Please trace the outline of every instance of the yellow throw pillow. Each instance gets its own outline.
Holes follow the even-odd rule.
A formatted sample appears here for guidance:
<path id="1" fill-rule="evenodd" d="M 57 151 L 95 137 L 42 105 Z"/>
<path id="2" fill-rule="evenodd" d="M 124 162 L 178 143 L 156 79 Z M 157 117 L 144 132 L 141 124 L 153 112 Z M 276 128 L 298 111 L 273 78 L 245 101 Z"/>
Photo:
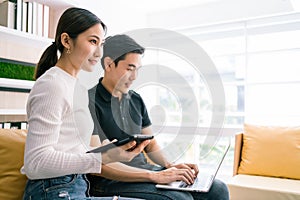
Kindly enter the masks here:
<path id="1" fill-rule="evenodd" d="M 244 128 L 243 145 L 240 165 L 238 171 L 239 174 L 246 174 L 266 176 L 287 178 L 296 179 L 300 179 L 300 127 L 279 127 L 261 126 L 257 126 L 245 124 Z"/>
<path id="2" fill-rule="evenodd" d="M 23 165 L 24 159 L 24 148 L 26 137 L 26 132 L 22 130 L 6 129 L 0 129 L 0 199 L 11 200 L 22 199 L 23 193 L 25 188 L 26 180 L 27 180 L 26 176 L 20 173 L 20 169 Z"/>

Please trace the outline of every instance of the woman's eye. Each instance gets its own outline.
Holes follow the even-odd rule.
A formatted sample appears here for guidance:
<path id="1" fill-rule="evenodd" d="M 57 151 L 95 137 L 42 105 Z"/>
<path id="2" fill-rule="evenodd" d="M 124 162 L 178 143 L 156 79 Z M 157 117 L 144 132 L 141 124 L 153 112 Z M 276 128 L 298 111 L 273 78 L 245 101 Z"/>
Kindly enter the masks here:
<path id="1" fill-rule="evenodd" d="M 93 44 L 97 44 L 97 40 L 91 40 L 90 42 Z"/>

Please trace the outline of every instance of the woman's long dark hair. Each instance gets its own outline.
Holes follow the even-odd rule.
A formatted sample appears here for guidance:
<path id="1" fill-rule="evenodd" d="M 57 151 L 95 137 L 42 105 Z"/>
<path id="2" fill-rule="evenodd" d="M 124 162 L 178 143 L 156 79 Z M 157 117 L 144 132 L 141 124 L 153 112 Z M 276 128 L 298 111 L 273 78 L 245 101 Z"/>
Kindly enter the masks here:
<path id="1" fill-rule="evenodd" d="M 89 11 L 85 9 L 79 8 L 68 8 L 62 15 L 59 20 L 56 31 L 55 40 L 43 53 L 36 67 L 34 78 L 37 79 L 49 69 L 55 65 L 58 61 L 57 50 L 59 50 L 62 54 L 64 47 L 61 42 L 61 33 L 67 33 L 72 39 L 76 39 L 79 34 L 85 31 L 91 27 L 96 24 L 101 24 L 105 32 L 106 30 L 106 25 L 95 15 Z"/>

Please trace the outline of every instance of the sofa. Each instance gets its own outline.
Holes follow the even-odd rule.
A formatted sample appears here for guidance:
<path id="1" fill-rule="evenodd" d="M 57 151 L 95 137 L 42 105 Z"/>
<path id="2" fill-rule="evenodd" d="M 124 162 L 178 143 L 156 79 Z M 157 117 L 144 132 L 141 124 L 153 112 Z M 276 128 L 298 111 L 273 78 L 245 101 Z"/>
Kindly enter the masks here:
<path id="1" fill-rule="evenodd" d="M 286 127 L 264 126 L 260 126 L 245 124 L 243 133 L 236 134 L 235 139 L 234 166 L 233 173 L 233 177 L 229 180 L 228 185 L 231 200 L 300 200 L 300 127 Z"/>
<path id="2" fill-rule="evenodd" d="M 27 179 L 27 177 L 19 172 L 23 165 L 24 161 L 24 150 L 27 132 L 26 130 L 16 129 L 0 129 L 0 200 L 18 200 L 22 199 Z"/>
<path id="3" fill-rule="evenodd" d="M 18 129 L 0 129 L 0 200 L 18 200 L 22 199 L 23 194 L 27 178 L 26 176 L 20 173 L 20 168 L 22 167 L 24 160 L 24 149 L 26 137 L 26 131 Z"/>

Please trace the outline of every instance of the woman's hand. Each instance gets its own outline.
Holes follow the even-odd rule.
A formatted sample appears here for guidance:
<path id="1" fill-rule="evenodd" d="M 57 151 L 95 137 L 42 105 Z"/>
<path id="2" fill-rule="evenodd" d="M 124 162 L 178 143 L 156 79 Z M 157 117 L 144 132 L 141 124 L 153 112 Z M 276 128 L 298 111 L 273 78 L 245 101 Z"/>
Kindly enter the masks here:
<path id="1" fill-rule="evenodd" d="M 102 153 L 102 163 L 105 164 L 111 163 L 114 162 L 128 162 L 130 161 L 136 156 L 143 151 L 146 146 L 150 143 L 150 140 L 145 140 L 137 146 L 135 141 L 133 141 L 119 147 L 113 148 L 104 153 Z M 103 145 L 105 145 L 109 143 L 109 141 L 108 140 L 104 140 L 102 144 Z M 129 150 L 130 148 L 130 151 L 126 151 Z"/>

